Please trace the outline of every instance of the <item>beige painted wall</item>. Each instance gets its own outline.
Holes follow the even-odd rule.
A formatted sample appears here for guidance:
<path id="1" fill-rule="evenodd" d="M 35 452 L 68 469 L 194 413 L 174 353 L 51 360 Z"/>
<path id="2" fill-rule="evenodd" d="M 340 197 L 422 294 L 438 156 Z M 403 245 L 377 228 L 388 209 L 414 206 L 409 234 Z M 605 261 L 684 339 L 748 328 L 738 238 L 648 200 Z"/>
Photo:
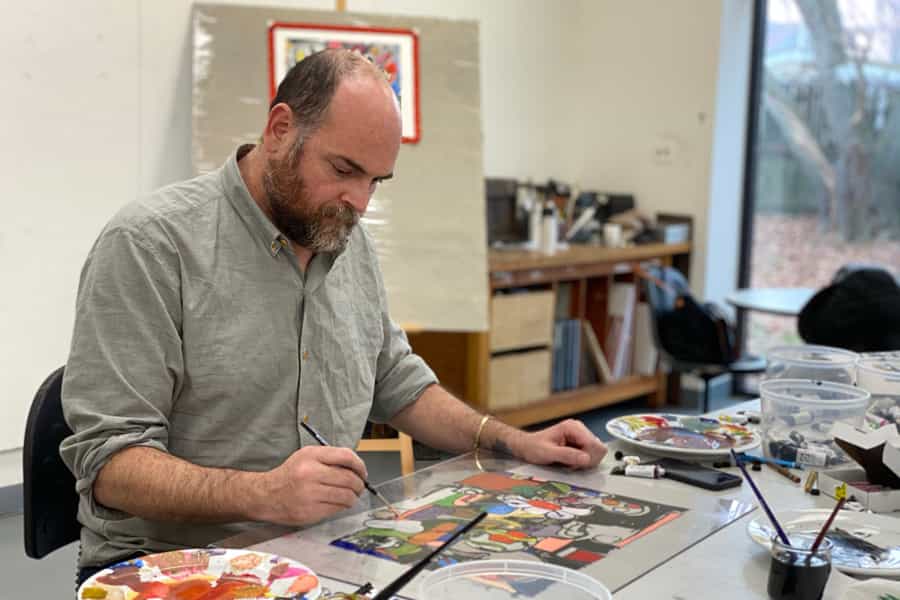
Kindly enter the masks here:
<path id="1" fill-rule="evenodd" d="M 544 180 L 549 177 L 576 182 L 584 188 L 635 193 L 640 207 L 651 213 L 659 211 L 686 213 L 694 217 L 696 248 L 692 258 L 692 284 L 696 293 L 703 295 L 706 278 L 706 241 L 715 117 L 722 4 L 720 0 L 661 2 L 657 0 L 489 0 L 457 0 L 450 2 L 412 0 L 348 0 L 348 10 L 471 19 L 480 22 L 482 54 L 482 100 L 485 175 Z M 654 159 L 659 147 L 674 151 L 667 162 Z"/>
<path id="2" fill-rule="evenodd" d="M 66 360 L 73 316 L 74 293 L 83 258 L 102 225 L 116 209 L 140 193 L 190 175 L 190 0 L 83 1 L 30 0 L 6 11 L 0 23 L 0 52 L 13 67 L 0 73 L 0 128 L 8 137 L 0 152 L 4 218 L 0 224 L 0 269 L 4 286 L 0 301 L 0 374 L 6 400 L 0 404 L 0 486 L 20 481 L 17 453 L 30 400 L 41 379 Z M 645 0 L 347 0 L 350 11 L 472 19 L 480 23 L 484 171 L 487 175 L 571 179 L 603 189 L 634 191 L 645 208 L 691 212 L 699 222 L 695 283 L 702 260 L 711 148 L 720 0 L 661 2 Z M 670 166 L 655 165 L 650 159 L 657 136 L 671 136 L 683 145 Z M 246 4 L 330 9 L 332 0 L 276 2 L 241 1 Z"/>
<path id="3" fill-rule="evenodd" d="M 584 186 L 635 193 L 639 207 L 652 214 L 658 211 L 686 213 L 694 217 L 696 242 L 692 259 L 692 286 L 702 295 L 706 257 L 707 214 L 714 125 L 721 6 L 719 1 L 662 2 L 635 0 L 627 2 L 584 2 L 583 22 L 590 23 L 590 37 L 580 54 L 586 61 L 579 73 L 582 79 L 583 151 L 577 176 Z M 665 147 L 672 152 L 668 160 L 659 159 L 655 154 Z"/>

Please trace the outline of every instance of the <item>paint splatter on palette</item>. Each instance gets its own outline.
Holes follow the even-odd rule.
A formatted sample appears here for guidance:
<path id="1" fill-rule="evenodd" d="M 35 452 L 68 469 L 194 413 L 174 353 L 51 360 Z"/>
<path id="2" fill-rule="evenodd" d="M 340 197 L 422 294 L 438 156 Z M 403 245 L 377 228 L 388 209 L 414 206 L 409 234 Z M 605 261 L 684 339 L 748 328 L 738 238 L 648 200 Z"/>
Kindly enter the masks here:
<path id="1" fill-rule="evenodd" d="M 441 544 L 456 530 L 483 511 L 489 516 L 432 562 L 431 568 L 467 561 L 491 558 L 503 558 L 511 553 L 521 552 L 535 556 L 546 562 L 578 569 L 602 559 L 607 555 L 679 517 L 686 509 L 603 492 L 560 482 L 502 472 L 484 472 L 436 489 L 423 496 L 395 504 L 401 512 L 400 519 L 392 519 L 387 511 L 374 511 L 365 523 L 365 528 L 330 542 L 335 546 L 405 564 L 414 563 Z"/>
<path id="2" fill-rule="evenodd" d="M 289 598 L 293 600 L 315 600 L 322 593 L 318 578 L 308 567 L 289 559 L 255 551 L 218 549 L 193 549 L 155 554 L 123 562 L 99 572 L 81 585 L 78 599 L 137 600 L 148 598 L 222 600 L 238 598 Z"/>
<path id="3" fill-rule="evenodd" d="M 652 450 L 689 454 L 719 454 L 726 453 L 732 448 L 739 452 L 751 449 L 759 445 L 760 439 L 757 433 L 742 425 L 725 422 L 712 418 L 683 415 L 653 414 L 640 414 L 620 417 L 608 422 L 606 427 L 608 432 L 615 437 Z"/>

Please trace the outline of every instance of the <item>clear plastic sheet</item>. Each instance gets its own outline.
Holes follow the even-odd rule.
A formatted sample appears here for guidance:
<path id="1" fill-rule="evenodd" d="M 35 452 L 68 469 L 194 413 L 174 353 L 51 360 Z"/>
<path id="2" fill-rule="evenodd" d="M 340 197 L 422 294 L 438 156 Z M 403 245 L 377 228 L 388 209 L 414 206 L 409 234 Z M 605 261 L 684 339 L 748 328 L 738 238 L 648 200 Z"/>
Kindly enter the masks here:
<path id="1" fill-rule="evenodd" d="M 611 456 L 596 470 L 584 472 L 542 468 L 507 459 L 486 456 L 476 461 L 472 455 L 467 455 L 383 484 L 379 489 L 391 502 L 423 496 L 444 485 L 455 483 L 483 472 L 507 472 L 561 482 L 632 498 L 686 509 L 679 517 L 609 553 L 602 559 L 587 565 L 579 571 L 593 577 L 614 591 L 754 509 L 746 486 L 720 493 L 706 492 L 671 480 L 653 480 L 610 475 L 609 470 L 613 463 Z M 372 582 L 379 589 L 401 574 L 409 566 L 382 558 L 358 553 L 330 544 L 334 540 L 360 530 L 380 507 L 374 499 L 366 496 L 369 502 L 340 517 L 310 528 L 257 544 L 253 549 L 284 555 L 303 562 L 322 575 L 356 583 Z M 534 555 L 523 552 L 503 552 L 491 557 L 515 560 L 538 560 Z M 421 576 L 412 582 L 404 595 L 414 596 Z"/>
<path id="2" fill-rule="evenodd" d="M 202 173 L 219 167 L 239 144 L 256 142 L 264 125 L 269 102 L 268 27 L 272 21 L 414 29 L 419 35 L 419 79 L 421 138 L 417 144 L 403 144 L 395 169 L 395 178 L 377 192 L 363 221 L 376 241 L 392 315 L 397 322 L 410 329 L 457 331 L 484 331 L 487 327 L 488 291 L 480 109 L 478 25 L 474 22 L 231 5 L 198 4 L 193 12 L 193 64 L 192 159 L 195 172 Z"/>

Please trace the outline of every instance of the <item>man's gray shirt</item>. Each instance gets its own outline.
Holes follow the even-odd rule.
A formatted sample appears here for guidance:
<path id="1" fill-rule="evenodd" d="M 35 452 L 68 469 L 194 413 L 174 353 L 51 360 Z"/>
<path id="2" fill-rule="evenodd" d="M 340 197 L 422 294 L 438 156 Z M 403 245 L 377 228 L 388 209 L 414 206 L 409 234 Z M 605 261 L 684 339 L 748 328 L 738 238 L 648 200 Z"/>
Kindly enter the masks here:
<path id="1" fill-rule="evenodd" d="M 122 209 L 103 230 L 87 258 L 79 285 L 74 333 L 62 389 L 64 416 L 75 433 L 61 444 L 61 455 L 75 476 L 80 497 L 79 519 L 83 526 L 81 566 L 100 565 L 141 550 L 161 551 L 182 547 L 201 547 L 235 533 L 242 525 L 200 525 L 145 520 L 97 504 L 92 487 L 99 471 L 115 452 L 131 446 L 149 446 L 202 466 L 262 471 L 274 468 L 300 447 L 316 443 L 298 424 L 305 416 L 334 445 L 354 448 L 368 419 L 384 423 L 413 401 L 437 378 L 424 362 L 411 352 L 405 335 L 389 317 L 385 291 L 372 241 L 362 226 L 355 227 L 346 249 L 340 255 L 317 254 L 303 273 L 288 243 L 251 198 L 236 163 L 248 147 L 243 147 L 216 172 L 164 188 Z"/>

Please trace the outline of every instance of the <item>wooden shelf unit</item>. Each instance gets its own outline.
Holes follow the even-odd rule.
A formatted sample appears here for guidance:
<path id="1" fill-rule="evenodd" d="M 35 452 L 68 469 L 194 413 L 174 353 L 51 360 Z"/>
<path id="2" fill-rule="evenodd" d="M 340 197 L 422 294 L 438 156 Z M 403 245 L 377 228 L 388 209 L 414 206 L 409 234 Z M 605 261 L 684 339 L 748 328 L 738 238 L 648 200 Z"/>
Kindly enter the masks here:
<path id="1" fill-rule="evenodd" d="M 572 415 L 596 408 L 647 395 L 656 408 L 665 404 L 668 386 L 667 377 L 662 373 L 650 376 L 631 375 L 609 383 L 590 385 L 538 398 L 524 406 L 497 409 L 490 406 L 489 397 L 490 386 L 489 375 L 491 356 L 490 331 L 469 333 L 426 332 L 409 335 L 414 350 L 430 363 L 445 386 L 479 410 L 494 414 L 510 424 L 522 426 Z M 674 265 L 687 274 L 691 247 L 689 243 L 676 244 L 650 244 L 627 248 L 610 249 L 597 246 L 574 246 L 551 255 L 521 250 L 490 250 L 489 255 L 489 273 L 491 294 L 511 288 L 557 289 L 560 282 L 572 283 L 568 313 L 574 318 L 585 319 L 591 323 L 601 341 L 605 339 L 607 324 L 607 300 L 611 281 L 615 278 L 629 279 L 634 263 L 653 260 L 667 266 Z"/>

